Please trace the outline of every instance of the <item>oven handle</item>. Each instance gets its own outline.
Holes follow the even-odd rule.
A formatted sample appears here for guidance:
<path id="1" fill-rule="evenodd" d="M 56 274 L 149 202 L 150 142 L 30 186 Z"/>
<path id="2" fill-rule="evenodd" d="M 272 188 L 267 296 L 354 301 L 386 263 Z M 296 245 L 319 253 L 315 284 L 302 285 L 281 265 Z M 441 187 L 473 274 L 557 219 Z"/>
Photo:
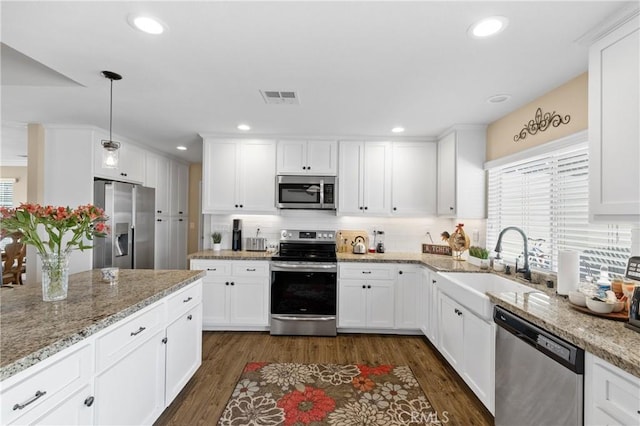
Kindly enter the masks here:
<path id="1" fill-rule="evenodd" d="M 333 272 L 337 271 L 337 264 L 306 264 L 302 265 L 298 264 L 280 263 L 271 263 L 271 271 L 281 271 L 294 270 L 302 272 L 311 272 L 318 271 Z"/>
<path id="2" fill-rule="evenodd" d="M 272 315 L 272 319 L 275 319 L 285 321 L 332 321 L 336 319 L 336 317 L 335 316 L 323 317 L 310 317 L 288 316 L 278 316 Z"/>

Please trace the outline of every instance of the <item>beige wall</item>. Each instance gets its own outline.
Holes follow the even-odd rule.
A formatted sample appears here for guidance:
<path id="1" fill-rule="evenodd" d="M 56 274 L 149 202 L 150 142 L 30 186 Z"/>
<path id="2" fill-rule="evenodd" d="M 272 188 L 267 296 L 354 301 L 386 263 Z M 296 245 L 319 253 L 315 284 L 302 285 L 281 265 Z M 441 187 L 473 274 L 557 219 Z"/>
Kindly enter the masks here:
<path id="1" fill-rule="evenodd" d="M 521 108 L 490 124 L 487 129 L 487 149 L 486 160 L 489 161 L 519 152 L 544 143 L 587 129 L 588 121 L 588 73 L 584 73 L 540 97 Z M 568 124 L 562 124 L 557 127 L 550 126 L 547 130 L 533 135 L 527 133 L 526 138 L 514 142 L 514 136 L 519 134 L 529 121 L 535 119 L 535 115 L 538 108 L 542 109 L 542 114 L 555 112 L 561 116 L 570 115 L 570 120 Z"/>
<path id="2" fill-rule="evenodd" d="M 200 183 L 202 179 L 202 164 L 191 164 L 189 167 L 189 173 L 188 206 L 189 216 L 188 221 L 189 225 L 187 238 L 187 252 L 192 253 L 198 251 L 200 234 L 199 221 L 201 214 L 199 202 L 200 198 Z"/>
<path id="3" fill-rule="evenodd" d="M 14 193 L 13 202 L 14 206 L 18 206 L 21 202 L 27 202 L 27 178 L 28 172 L 27 166 L 4 166 L 0 168 L 0 178 L 12 178 L 16 179 L 14 186 Z"/>

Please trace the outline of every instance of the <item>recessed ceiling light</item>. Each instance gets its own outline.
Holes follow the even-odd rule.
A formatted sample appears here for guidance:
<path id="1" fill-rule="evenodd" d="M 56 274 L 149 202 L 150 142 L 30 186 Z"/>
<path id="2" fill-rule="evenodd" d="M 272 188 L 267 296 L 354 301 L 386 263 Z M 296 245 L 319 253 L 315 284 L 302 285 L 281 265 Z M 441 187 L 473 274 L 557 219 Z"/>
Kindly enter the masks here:
<path id="1" fill-rule="evenodd" d="M 511 97 L 511 95 L 507 94 L 498 94 L 496 95 L 490 96 L 487 100 L 488 103 L 497 104 L 495 103 L 500 103 L 508 101 Z"/>
<path id="2" fill-rule="evenodd" d="M 251 127 L 249 125 L 245 124 L 239 124 L 236 128 L 242 131 L 247 131 L 251 129 Z"/>
<path id="3" fill-rule="evenodd" d="M 186 151 L 187 149 L 187 147 L 185 146 L 178 146 L 175 148 L 182 151 Z"/>
<path id="4" fill-rule="evenodd" d="M 394 133 L 401 133 L 405 131 L 404 127 L 398 126 L 391 129 L 393 130 L 390 130 Z"/>
<path id="5" fill-rule="evenodd" d="M 470 27 L 468 31 L 469 35 L 475 38 L 485 38 L 497 34 L 501 32 L 507 27 L 508 21 L 507 17 L 499 16 L 494 16 L 485 18 L 477 22 Z"/>
<path id="6" fill-rule="evenodd" d="M 158 35 L 163 33 L 165 29 L 165 25 L 156 19 L 148 16 L 138 15 L 130 15 L 128 21 L 134 28 L 149 34 Z"/>

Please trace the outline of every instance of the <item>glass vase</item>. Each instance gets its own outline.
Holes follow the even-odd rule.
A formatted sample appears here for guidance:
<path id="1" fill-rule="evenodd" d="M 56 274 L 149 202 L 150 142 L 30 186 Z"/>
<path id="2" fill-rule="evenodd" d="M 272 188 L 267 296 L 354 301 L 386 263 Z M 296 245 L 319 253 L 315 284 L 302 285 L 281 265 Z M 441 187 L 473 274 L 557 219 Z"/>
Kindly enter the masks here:
<path id="1" fill-rule="evenodd" d="M 44 301 L 57 301 L 66 299 L 68 290 L 69 266 L 69 253 L 64 252 L 60 254 L 54 253 L 40 254 L 42 262 L 42 289 Z"/>

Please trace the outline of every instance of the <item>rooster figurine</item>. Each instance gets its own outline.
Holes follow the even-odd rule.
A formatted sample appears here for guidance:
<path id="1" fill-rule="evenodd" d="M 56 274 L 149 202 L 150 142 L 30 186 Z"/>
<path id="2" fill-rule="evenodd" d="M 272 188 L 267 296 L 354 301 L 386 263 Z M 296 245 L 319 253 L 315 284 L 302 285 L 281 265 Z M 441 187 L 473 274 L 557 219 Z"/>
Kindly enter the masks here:
<path id="1" fill-rule="evenodd" d="M 453 253 L 453 257 L 458 260 L 461 260 L 461 256 L 463 252 L 469 248 L 470 243 L 470 239 L 463 229 L 464 224 L 460 223 L 456 226 L 456 228 L 452 235 L 445 231 L 441 235 L 442 239 L 445 240 L 445 234 L 447 238 L 446 240 L 452 249 Z"/>

